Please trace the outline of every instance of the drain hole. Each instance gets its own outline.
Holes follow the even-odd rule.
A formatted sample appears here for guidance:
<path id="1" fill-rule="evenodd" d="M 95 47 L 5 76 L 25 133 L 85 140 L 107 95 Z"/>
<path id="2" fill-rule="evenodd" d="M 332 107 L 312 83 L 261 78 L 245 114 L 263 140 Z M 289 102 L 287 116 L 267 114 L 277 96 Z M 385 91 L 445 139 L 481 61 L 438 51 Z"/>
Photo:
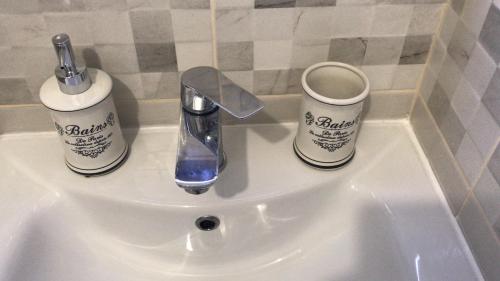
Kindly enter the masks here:
<path id="1" fill-rule="evenodd" d="M 217 217 L 213 216 L 204 216 L 199 218 L 198 218 L 195 223 L 197 227 L 201 230 L 206 231 L 210 231 L 215 229 L 219 226 L 220 222 L 220 221 Z"/>

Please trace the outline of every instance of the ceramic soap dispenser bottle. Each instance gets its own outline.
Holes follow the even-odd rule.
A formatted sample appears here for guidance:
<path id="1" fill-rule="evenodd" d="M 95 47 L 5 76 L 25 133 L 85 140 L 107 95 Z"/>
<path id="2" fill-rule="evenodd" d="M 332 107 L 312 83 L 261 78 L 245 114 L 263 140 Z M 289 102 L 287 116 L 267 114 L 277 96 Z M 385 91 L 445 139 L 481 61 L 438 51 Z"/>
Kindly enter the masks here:
<path id="1" fill-rule="evenodd" d="M 119 165 L 126 157 L 128 150 L 128 146 L 123 137 L 115 106 L 111 95 L 112 83 L 111 77 L 101 70 L 83 67 L 76 67 L 73 51 L 69 36 L 65 34 L 57 34 L 52 39 L 59 65 L 55 68 L 55 75 L 49 78 L 42 86 L 40 90 L 40 98 L 42 102 L 49 110 L 55 126 L 64 147 L 66 165 L 75 172 L 86 175 L 95 175 L 108 172 Z"/>

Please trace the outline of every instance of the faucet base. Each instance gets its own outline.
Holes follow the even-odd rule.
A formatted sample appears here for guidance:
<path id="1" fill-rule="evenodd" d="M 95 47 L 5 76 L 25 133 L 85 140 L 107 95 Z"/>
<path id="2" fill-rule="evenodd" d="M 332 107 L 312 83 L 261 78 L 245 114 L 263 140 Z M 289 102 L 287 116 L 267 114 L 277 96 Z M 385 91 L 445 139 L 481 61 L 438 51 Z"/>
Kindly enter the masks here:
<path id="1" fill-rule="evenodd" d="M 196 187 L 198 188 L 184 188 L 185 191 L 190 194 L 199 195 L 204 193 L 208 191 L 210 187 L 202 188 Z"/>

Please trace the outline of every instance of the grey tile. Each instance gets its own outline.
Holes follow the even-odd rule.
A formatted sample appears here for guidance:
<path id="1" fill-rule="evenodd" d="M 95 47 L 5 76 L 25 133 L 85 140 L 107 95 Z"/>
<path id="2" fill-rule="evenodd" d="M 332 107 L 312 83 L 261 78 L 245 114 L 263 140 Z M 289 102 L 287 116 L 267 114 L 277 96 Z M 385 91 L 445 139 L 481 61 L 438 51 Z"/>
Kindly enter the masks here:
<path id="1" fill-rule="evenodd" d="M 499 8 L 492 4 L 490 8 L 481 32 L 480 35 L 480 40 L 484 47 L 490 55 L 497 63 L 500 62 L 500 8 Z"/>
<path id="2" fill-rule="evenodd" d="M 231 42 L 252 41 L 252 10 L 248 9 L 233 9 L 231 10 L 216 10 L 216 18 L 217 40 L 223 42 Z"/>
<path id="3" fill-rule="evenodd" d="M 128 11 L 97 11 L 95 12 L 89 13 L 90 21 L 90 27 L 93 39 L 95 44 L 133 44 L 134 42 Z"/>
<path id="4" fill-rule="evenodd" d="M 500 124 L 500 68 L 497 69 L 493 77 L 490 81 L 490 83 L 482 99 L 483 103 L 495 120 L 496 120 L 497 124 Z"/>
<path id="5" fill-rule="evenodd" d="M 21 78 L 0 78 L 0 104 L 24 104 L 32 102 L 32 97 L 25 79 Z"/>
<path id="6" fill-rule="evenodd" d="M 293 29 L 293 33 L 295 37 L 295 39 L 304 40 L 331 39 L 332 35 L 333 25 L 333 21 L 334 7 L 303 7 L 295 9 L 295 17 Z"/>
<path id="7" fill-rule="evenodd" d="M 170 5 L 172 9 L 209 9 L 210 7 L 210 1 L 208 0 L 170 0 Z"/>
<path id="8" fill-rule="evenodd" d="M 491 172 L 497 183 L 498 184 L 500 184 L 500 143 L 498 143 L 495 150 L 488 163 L 488 167 Z M 499 203 L 499 209 L 500 207 L 500 200 Z"/>
<path id="9" fill-rule="evenodd" d="M 468 30 L 465 26 L 461 19 L 458 22 L 447 49 L 449 54 L 454 60 L 458 67 L 463 71 L 465 68 L 470 57 L 476 41 L 473 33 Z"/>
<path id="10" fill-rule="evenodd" d="M 418 35 L 416 36 L 407 36 L 405 39 L 403 49 L 399 60 L 399 64 L 425 64 L 429 53 L 432 42 L 432 35 Z"/>
<path id="11" fill-rule="evenodd" d="M 408 35 L 427 35 L 435 33 L 440 22 L 441 14 L 443 9 L 443 5 L 437 4 L 431 4 L 427 5 L 415 5 L 412 16 L 408 30 Z"/>
<path id="12" fill-rule="evenodd" d="M 366 52 L 367 47 L 368 39 L 357 37 L 359 38 L 337 38 L 331 40 L 328 58 L 329 61 L 336 61 L 346 63 L 353 65 L 362 65 Z"/>
<path id="13" fill-rule="evenodd" d="M 489 222 L 493 225 L 500 217 L 500 186 L 491 173 L 489 169 L 484 169 L 484 170 L 477 183 L 474 190 L 474 193 L 480 204 Z"/>
<path id="14" fill-rule="evenodd" d="M 498 280 L 498 276 L 500 276 L 500 266 L 498 266 L 498 262 L 500 259 L 500 245 L 497 241 L 491 227 L 482 212 L 481 208 L 474 196 L 470 196 L 465 204 L 463 209 L 458 217 L 459 222 L 465 237 L 474 255 L 475 259 L 479 266 L 485 280 Z"/>
<path id="15" fill-rule="evenodd" d="M 485 106 L 481 103 L 472 120 L 467 127 L 468 134 L 469 134 L 480 151 L 484 158 L 488 157 L 490 152 L 493 150 L 497 142 L 500 137 L 500 126 L 489 113 Z"/>
<path id="16" fill-rule="evenodd" d="M 222 42 L 217 45 L 219 64 L 219 68 L 224 71 L 253 70 L 253 42 Z"/>
<path id="17" fill-rule="evenodd" d="M 270 8 L 284 8 L 295 7 L 296 1 L 294 0 L 255 0 L 255 8 L 257 9 Z"/>
<path id="18" fill-rule="evenodd" d="M 402 53 L 403 45 L 405 41 L 405 37 L 375 37 L 368 39 L 366 53 L 363 64 L 366 65 L 390 65 L 397 64 L 400 59 Z"/>
<path id="19" fill-rule="evenodd" d="M 449 100 L 444 90 L 439 82 L 436 83 L 432 92 L 427 102 L 430 111 L 435 120 L 438 125 L 442 122 L 448 111 L 451 105 Z"/>
<path id="20" fill-rule="evenodd" d="M 460 15 L 462 12 L 464 6 L 465 0 L 450 0 L 450 4 L 453 9 L 456 13 Z"/>
<path id="21" fill-rule="evenodd" d="M 63 12 L 82 11 L 86 10 L 85 0 L 74 0 L 70 1 L 64 0 L 39 0 L 39 4 L 42 11 L 47 12 Z"/>
<path id="22" fill-rule="evenodd" d="M 128 8 L 126 0 L 104 0 L 106 1 L 100 0 L 84 0 L 85 2 L 86 9 L 90 11 L 102 11 L 106 10 L 111 11 L 124 11 Z"/>
<path id="23" fill-rule="evenodd" d="M 472 140 L 468 134 L 465 134 L 459 147 L 455 155 L 456 160 L 457 160 L 463 172 L 472 187 L 477 181 L 480 175 L 482 166 L 484 162 L 482 158 L 481 154 Z"/>
<path id="24" fill-rule="evenodd" d="M 140 72 L 164 72 L 177 71 L 177 62 L 175 48 L 175 43 L 164 43 L 162 44 L 135 44 L 137 54 Z"/>
<path id="25" fill-rule="evenodd" d="M 27 0 L 3 0 L 5 1 L 0 1 L 0 11 L 1 11 L 6 14 L 23 14 L 36 13 L 40 12 L 40 8 L 39 1 Z"/>
<path id="26" fill-rule="evenodd" d="M 438 75 L 438 80 L 443 88 L 450 99 L 452 98 L 458 85 L 461 80 L 463 75 L 459 68 L 454 61 L 449 55 L 446 55 L 444 62 Z"/>
<path id="27" fill-rule="evenodd" d="M 322 62 L 327 60 L 330 46 L 330 39 L 319 39 L 317 40 L 306 40 L 294 41 L 293 44 L 292 56 L 291 65 L 292 68 L 306 68 L 315 63 Z"/>
<path id="28" fill-rule="evenodd" d="M 91 31 L 88 20 L 88 15 L 85 13 L 53 13 L 44 15 L 44 17 L 47 27 L 50 36 L 54 35 L 58 33 L 66 33 L 70 36 L 72 45 L 89 45 L 93 44 L 92 32 Z"/>
<path id="29" fill-rule="evenodd" d="M 448 106 L 446 113 L 438 124 L 439 127 L 449 147 L 453 154 L 457 154 L 456 153 L 459 147 L 465 134 L 465 129 L 453 108 Z"/>
<path id="30" fill-rule="evenodd" d="M 100 45 L 94 47 L 102 66 L 103 70 L 114 74 L 118 74 L 137 73 L 139 70 L 136 51 L 134 45 Z"/>
<path id="31" fill-rule="evenodd" d="M 289 72 L 287 89 L 286 93 L 302 93 L 301 78 L 303 73 L 305 69 L 290 69 Z"/>
<path id="32" fill-rule="evenodd" d="M 368 120 L 371 119 L 379 120 L 384 119 L 398 119 L 407 118 L 409 114 L 414 98 L 414 93 L 409 91 L 383 91 L 379 92 L 370 94 L 367 100 L 367 105 L 364 109 L 365 114 L 364 118 Z"/>
<path id="33" fill-rule="evenodd" d="M 146 98 L 153 98 L 178 99 L 180 94 L 180 81 L 178 72 L 166 72 L 158 73 L 153 72 L 149 73 L 141 73 L 142 84 L 144 89 L 144 94 Z"/>
<path id="34" fill-rule="evenodd" d="M 170 12 L 166 10 L 139 10 L 137 11 L 130 11 L 130 22 L 132 27 L 133 35 L 135 43 L 162 43 L 173 42 L 174 40 L 172 28 L 172 22 Z"/>
<path id="35" fill-rule="evenodd" d="M 495 72 L 497 65 L 478 41 L 475 47 L 472 52 L 471 57 L 466 68 L 465 67 L 464 75 L 473 88 L 475 89 L 479 97 L 483 96 Z"/>
<path id="36" fill-rule="evenodd" d="M 293 29 L 295 14 L 295 8 L 283 8 L 281 9 L 257 9 L 253 10 L 252 28 L 253 34 L 253 40 L 283 40 L 292 39 L 293 35 Z M 272 28 L 268 27 L 272 26 Z"/>
<path id="37" fill-rule="evenodd" d="M 34 14 L 32 15 L 7 15 L 3 17 L 0 17 L 0 24 L 3 25 L 3 29 L 7 32 L 10 46 L 29 47 L 51 47 L 50 36 L 47 29 L 46 23 L 42 14 Z"/>
<path id="38" fill-rule="evenodd" d="M 296 0 L 296 7 L 306 7 L 331 6 L 335 6 L 336 4 L 336 0 Z"/>
<path id="39" fill-rule="evenodd" d="M 254 94 L 259 95 L 281 94 L 285 94 L 288 88 L 289 72 L 288 70 L 255 70 L 254 73 L 254 84 L 253 86 Z"/>

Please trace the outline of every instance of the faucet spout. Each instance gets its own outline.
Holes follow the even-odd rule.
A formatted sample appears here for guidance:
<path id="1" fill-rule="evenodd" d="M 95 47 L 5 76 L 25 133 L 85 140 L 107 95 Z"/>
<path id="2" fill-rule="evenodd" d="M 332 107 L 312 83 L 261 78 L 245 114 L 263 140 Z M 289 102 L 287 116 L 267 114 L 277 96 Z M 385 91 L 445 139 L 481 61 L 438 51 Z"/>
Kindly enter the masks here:
<path id="1" fill-rule="evenodd" d="M 262 103 L 253 95 L 235 84 L 216 69 L 209 67 L 196 67 L 184 72 L 181 78 L 181 101 L 182 105 L 180 122 L 175 179 L 177 185 L 192 194 L 200 194 L 206 192 L 212 184 L 216 181 L 225 161 L 222 145 L 222 137 L 219 108 L 222 108 L 238 118 L 247 118 L 263 108 Z"/>

